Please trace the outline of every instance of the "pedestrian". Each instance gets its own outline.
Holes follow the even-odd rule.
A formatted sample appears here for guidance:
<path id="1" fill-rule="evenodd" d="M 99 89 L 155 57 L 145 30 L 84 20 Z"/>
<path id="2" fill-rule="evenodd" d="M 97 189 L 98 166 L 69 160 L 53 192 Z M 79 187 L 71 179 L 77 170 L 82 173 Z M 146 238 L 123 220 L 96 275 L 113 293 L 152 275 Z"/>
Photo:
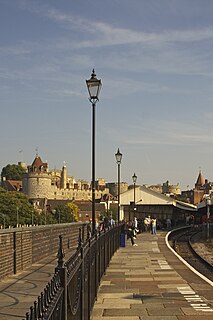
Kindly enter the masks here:
<path id="1" fill-rule="evenodd" d="M 130 239 L 131 241 L 132 246 L 138 246 L 134 241 L 134 235 L 133 226 L 132 225 L 128 225 L 127 223 L 127 240 Z"/>
<path id="2" fill-rule="evenodd" d="M 142 233 L 143 231 L 143 223 L 141 219 L 138 219 L 138 227 L 139 233 Z"/>
<path id="3" fill-rule="evenodd" d="M 134 217 L 134 219 L 132 223 L 132 226 L 134 239 L 136 239 L 138 231 L 139 231 L 138 228 L 138 222 L 136 217 Z"/>
<path id="4" fill-rule="evenodd" d="M 145 217 L 144 222 L 144 227 L 146 232 L 149 232 L 150 230 L 151 219 L 149 215 L 148 217 Z"/>
<path id="5" fill-rule="evenodd" d="M 109 225 L 111 226 L 115 225 L 115 221 L 111 216 L 111 219 L 109 221 Z"/>
<path id="6" fill-rule="evenodd" d="M 99 227 L 99 222 L 97 218 L 95 221 L 95 227 L 96 231 L 97 231 Z"/>
<path id="7" fill-rule="evenodd" d="M 90 238 L 92 234 L 92 219 L 89 219 L 89 223 L 87 225 L 87 237 Z"/>
<path id="8" fill-rule="evenodd" d="M 168 217 L 166 221 L 167 229 L 168 230 L 172 229 L 171 228 L 171 219 Z"/>
<path id="9" fill-rule="evenodd" d="M 138 224 L 138 222 L 136 217 L 134 217 L 134 221 L 133 224 L 134 222 L 134 226 L 137 230 Z"/>
<path id="10" fill-rule="evenodd" d="M 156 236 L 156 230 L 157 222 L 156 217 L 153 217 L 151 220 L 152 230 L 152 234 L 155 234 Z"/>

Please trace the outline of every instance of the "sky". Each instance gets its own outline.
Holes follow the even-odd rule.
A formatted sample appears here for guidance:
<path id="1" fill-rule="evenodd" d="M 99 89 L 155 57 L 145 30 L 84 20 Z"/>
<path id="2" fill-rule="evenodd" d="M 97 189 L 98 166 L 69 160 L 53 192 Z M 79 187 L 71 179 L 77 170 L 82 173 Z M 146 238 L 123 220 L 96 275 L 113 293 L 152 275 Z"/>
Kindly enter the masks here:
<path id="1" fill-rule="evenodd" d="M 200 169 L 205 179 L 213 181 L 212 161 L 213 157 L 213 19 L 213 0 L 40 0 L 0 0 L 0 170 L 7 165 L 24 161 L 28 164 L 32 164 L 37 151 L 43 160 L 48 162 L 50 169 L 56 168 L 61 169 L 65 160 L 68 174 L 80 179 L 91 180 L 91 159 L 92 111 L 85 80 L 89 79 L 94 68 L 98 79 L 102 80 L 102 87 L 96 108 L 96 124 L 95 128 L 96 144 L 96 178 L 105 178 L 107 182 L 117 181 L 117 166 L 115 157 L 118 147 L 123 155 L 121 166 L 121 180 L 131 184 L 133 174 L 138 175 L 137 184 L 161 184 L 168 180 L 170 184 L 180 183 L 181 189 L 193 188 Z"/>

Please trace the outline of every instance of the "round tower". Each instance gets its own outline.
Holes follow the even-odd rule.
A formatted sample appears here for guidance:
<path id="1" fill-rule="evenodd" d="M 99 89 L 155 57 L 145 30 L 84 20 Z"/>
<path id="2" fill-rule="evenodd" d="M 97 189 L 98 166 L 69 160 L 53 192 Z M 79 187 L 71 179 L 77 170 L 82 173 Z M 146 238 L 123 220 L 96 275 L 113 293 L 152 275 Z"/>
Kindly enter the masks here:
<path id="1" fill-rule="evenodd" d="M 30 199 L 47 198 L 53 198 L 51 184 L 51 175 L 48 171 L 48 165 L 47 163 L 43 163 L 41 159 L 37 154 L 36 157 L 33 162 L 31 166 L 28 166 L 28 172 L 23 175 L 23 183 L 22 181 L 23 189 L 23 193 L 25 193 Z"/>

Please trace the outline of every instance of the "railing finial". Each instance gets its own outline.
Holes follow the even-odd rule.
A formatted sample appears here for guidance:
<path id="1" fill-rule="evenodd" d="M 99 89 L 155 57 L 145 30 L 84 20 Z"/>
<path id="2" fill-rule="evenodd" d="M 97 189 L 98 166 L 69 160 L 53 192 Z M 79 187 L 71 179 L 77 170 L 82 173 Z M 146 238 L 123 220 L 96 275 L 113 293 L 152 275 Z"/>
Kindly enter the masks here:
<path id="1" fill-rule="evenodd" d="M 64 255 L 65 257 L 63 250 L 62 241 L 62 237 L 63 236 L 59 235 L 59 244 L 57 256 L 58 260 L 56 261 L 58 262 L 57 269 L 60 268 L 62 268 L 64 264 Z"/>

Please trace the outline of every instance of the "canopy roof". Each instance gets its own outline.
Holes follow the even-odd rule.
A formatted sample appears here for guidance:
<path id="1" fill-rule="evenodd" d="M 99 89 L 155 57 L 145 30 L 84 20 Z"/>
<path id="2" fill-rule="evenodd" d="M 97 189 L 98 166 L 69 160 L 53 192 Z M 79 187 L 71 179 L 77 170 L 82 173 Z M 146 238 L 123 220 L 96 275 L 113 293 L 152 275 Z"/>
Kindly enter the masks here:
<path id="1" fill-rule="evenodd" d="M 190 204 L 177 200 L 174 199 L 170 197 L 154 191 L 144 186 L 139 186 L 135 188 L 135 204 L 138 205 L 172 205 L 184 210 L 197 211 L 197 207 L 194 205 Z M 131 188 L 125 192 L 120 195 L 120 204 L 123 205 L 129 205 L 131 201 L 132 203 L 134 200 L 134 188 Z"/>

